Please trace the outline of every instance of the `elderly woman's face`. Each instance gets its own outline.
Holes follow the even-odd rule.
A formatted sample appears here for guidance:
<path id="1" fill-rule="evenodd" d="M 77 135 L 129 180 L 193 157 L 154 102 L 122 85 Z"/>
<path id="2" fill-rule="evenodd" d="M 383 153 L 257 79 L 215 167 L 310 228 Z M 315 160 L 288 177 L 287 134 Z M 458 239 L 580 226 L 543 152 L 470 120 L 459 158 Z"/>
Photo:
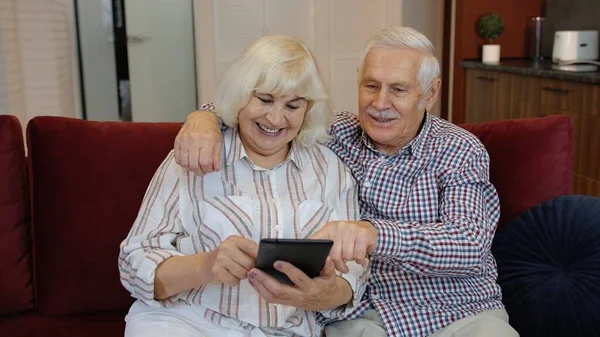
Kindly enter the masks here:
<path id="1" fill-rule="evenodd" d="M 238 118 L 238 128 L 246 150 L 252 159 L 252 155 L 257 155 L 261 157 L 270 157 L 275 156 L 283 161 L 288 154 L 290 143 L 298 134 L 303 123 L 308 103 L 304 98 L 298 97 L 292 94 L 276 97 L 270 94 L 255 92 L 251 97 L 248 103 L 240 112 Z"/>

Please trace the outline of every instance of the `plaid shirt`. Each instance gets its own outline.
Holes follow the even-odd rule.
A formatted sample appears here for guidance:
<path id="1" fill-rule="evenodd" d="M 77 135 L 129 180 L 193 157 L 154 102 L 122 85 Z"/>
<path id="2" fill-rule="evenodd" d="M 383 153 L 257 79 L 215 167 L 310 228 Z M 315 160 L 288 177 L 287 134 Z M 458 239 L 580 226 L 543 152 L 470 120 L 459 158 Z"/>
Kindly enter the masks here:
<path id="1" fill-rule="evenodd" d="M 357 308 L 345 317 L 349 319 L 360 317 L 371 308 L 376 308 L 389 336 L 427 336 L 458 319 L 484 311 L 503 308 L 500 287 L 496 284 L 497 268 L 490 249 L 500 211 L 496 190 L 489 181 L 489 157 L 484 147 L 476 137 L 464 130 L 439 118 L 426 114 L 420 134 L 394 156 L 388 156 L 377 151 L 371 141 L 361 129 L 356 115 L 346 112 L 340 112 L 335 115 L 331 132 L 332 138 L 327 144 L 350 168 L 360 186 L 359 196 L 362 218 L 371 222 L 377 227 L 379 234 L 377 247 L 372 257 L 372 268 L 365 295 Z M 332 320 L 323 320 L 325 325 Z"/>

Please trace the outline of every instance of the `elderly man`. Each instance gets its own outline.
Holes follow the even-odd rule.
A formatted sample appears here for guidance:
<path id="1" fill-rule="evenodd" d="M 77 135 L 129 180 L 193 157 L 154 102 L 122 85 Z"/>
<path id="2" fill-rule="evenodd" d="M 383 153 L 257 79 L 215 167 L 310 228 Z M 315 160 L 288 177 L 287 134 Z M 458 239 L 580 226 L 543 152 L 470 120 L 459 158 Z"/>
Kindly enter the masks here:
<path id="1" fill-rule="evenodd" d="M 346 112 L 336 112 L 328 145 L 350 168 L 360 185 L 361 221 L 329 222 L 313 237 L 333 239 L 335 243 L 330 256 L 339 271 L 347 272 L 346 261 L 364 262 L 366 256 L 371 256 L 371 274 L 365 295 L 359 306 L 345 317 L 346 321 L 325 322 L 327 336 L 458 336 L 470 337 L 519 336 L 508 323 L 508 317 L 501 301 L 501 288 L 496 284 L 497 270 L 490 248 L 500 211 L 497 194 L 489 179 L 489 157 L 484 147 L 473 135 L 454 125 L 427 113 L 436 101 L 441 85 L 439 64 L 434 56 L 432 43 L 421 33 L 405 26 L 380 30 L 366 43 L 359 70 L 359 116 Z M 213 164 L 221 153 L 220 134 L 214 115 L 204 110 L 190 115 L 175 142 L 178 163 L 201 174 L 220 169 Z"/>

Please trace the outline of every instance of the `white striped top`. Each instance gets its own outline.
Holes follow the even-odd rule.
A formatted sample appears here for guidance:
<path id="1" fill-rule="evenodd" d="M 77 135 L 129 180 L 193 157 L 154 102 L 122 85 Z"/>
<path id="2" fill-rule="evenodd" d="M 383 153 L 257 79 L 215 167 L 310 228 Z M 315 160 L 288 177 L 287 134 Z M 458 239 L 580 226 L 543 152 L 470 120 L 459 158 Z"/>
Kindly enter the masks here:
<path id="1" fill-rule="evenodd" d="M 239 235 L 257 242 L 263 238 L 308 238 L 329 220 L 355 220 L 359 218 L 358 186 L 345 164 L 329 149 L 321 145 L 305 148 L 293 142 L 287 159 L 279 165 L 268 170 L 254 166 L 247 156 L 236 129 L 228 129 L 223 135 L 222 170 L 200 177 L 176 165 L 172 151 L 156 172 L 147 190 L 136 220 L 127 238 L 122 242 L 119 260 L 121 282 L 134 297 L 149 306 L 168 307 L 176 303 L 187 303 L 204 312 L 204 316 L 217 324 L 282 333 L 286 335 L 319 336 L 322 328 L 316 322 L 316 314 L 291 307 L 266 303 L 245 280 L 235 287 L 219 284 L 210 284 L 200 288 L 188 290 L 166 300 L 158 301 L 154 299 L 154 276 L 156 267 L 163 261 L 172 256 L 212 251 L 230 235 Z M 324 317 L 343 318 L 358 304 L 364 291 L 367 274 L 362 267 L 354 264 L 350 273 L 343 275 L 353 288 L 355 298 L 345 307 L 321 313 Z"/>

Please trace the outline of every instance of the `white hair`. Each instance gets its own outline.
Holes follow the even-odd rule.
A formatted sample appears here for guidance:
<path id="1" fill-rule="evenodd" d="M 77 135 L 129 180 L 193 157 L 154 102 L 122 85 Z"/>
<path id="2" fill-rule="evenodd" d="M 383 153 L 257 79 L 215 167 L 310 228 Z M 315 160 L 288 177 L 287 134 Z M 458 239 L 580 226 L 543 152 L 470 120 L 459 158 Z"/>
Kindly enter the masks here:
<path id="1" fill-rule="evenodd" d="M 301 41 L 289 36 L 265 36 L 258 39 L 248 46 L 226 71 L 217 87 L 214 104 L 223 122 L 230 127 L 237 127 L 239 111 L 248 103 L 254 92 L 270 94 L 276 97 L 288 94 L 293 94 L 307 100 L 307 108 L 303 124 L 296 139 L 299 145 L 308 146 L 328 140 L 328 130 L 331 124 L 331 114 L 327 105 L 327 95 L 313 58 L 307 47 Z"/>
<path id="2" fill-rule="evenodd" d="M 433 45 L 427 37 L 413 28 L 396 26 L 380 30 L 368 40 L 362 52 L 359 69 L 359 81 L 361 79 L 366 56 L 372 48 L 380 48 L 387 47 L 408 49 L 418 51 L 421 55 L 421 62 L 417 77 L 423 93 L 423 104 L 427 95 L 426 94 L 431 88 L 435 79 L 440 77 L 440 67 L 438 61 L 434 55 L 435 50 Z"/>

